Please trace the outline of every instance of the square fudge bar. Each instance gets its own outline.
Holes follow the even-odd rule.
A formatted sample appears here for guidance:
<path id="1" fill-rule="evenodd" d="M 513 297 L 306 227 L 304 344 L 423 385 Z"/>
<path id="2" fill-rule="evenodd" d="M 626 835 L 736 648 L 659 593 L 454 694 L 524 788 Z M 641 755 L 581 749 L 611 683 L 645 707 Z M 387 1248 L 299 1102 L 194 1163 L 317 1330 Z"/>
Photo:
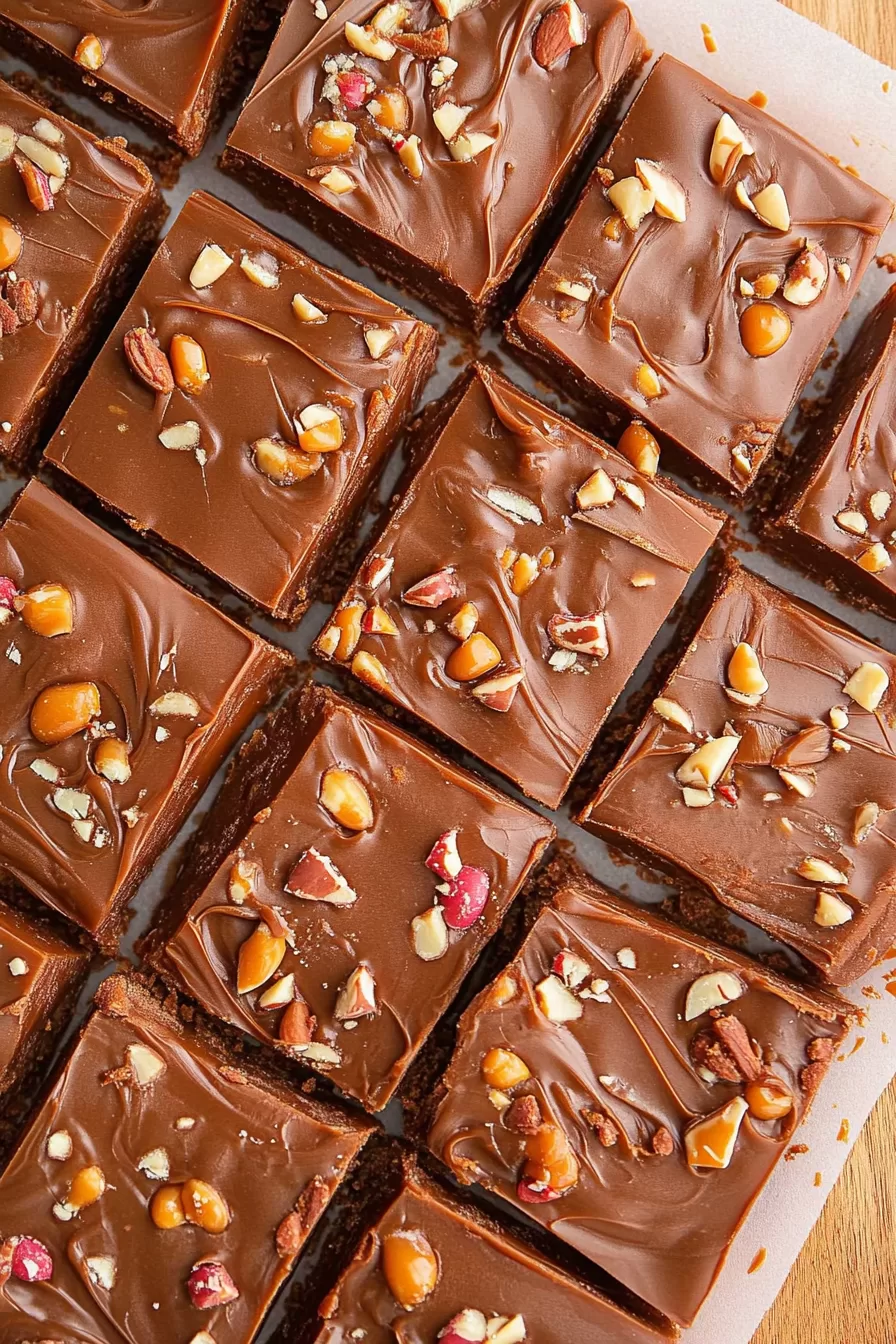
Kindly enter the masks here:
<path id="1" fill-rule="evenodd" d="M 203 192 L 190 196 L 51 443 L 46 458 L 141 531 L 148 531 L 276 617 L 295 621 L 307 606 L 315 577 L 331 563 L 342 529 L 357 511 L 396 433 L 432 368 L 438 340 L 432 329 L 363 288 L 326 269 Z"/>
<path id="2" fill-rule="evenodd" d="M 851 302 L 893 209 L 892 203 L 756 106 L 735 97 L 668 55 L 663 55 L 646 81 L 556 246 L 509 324 L 508 335 L 575 395 L 617 420 L 636 414 L 675 452 L 684 470 L 732 493 L 748 489 Z"/>
<path id="3" fill-rule="evenodd" d="M 323 1322 L 313 1344 L 392 1344 L 396 1338 L 443 1342 L 447 1344 L 521 1344 L 652 1344 L 676 1338 L 678 1332 L 643 1320 L 590 1289 L 546 1259 L 537 1249 L 502 1229 L 477 1208 L 444 1192 L 412 1166 L 393 1201 L 366 1233 L 354 1257 L 319 1310 Z"/>
<path id="4" fill-rule="evenodd" d="M 551 905 L 541 913 L 514 963 L 474 1001 L 461 1020 L 457 1048 L 442 1086 L 429 1143 L 463 1183 L 480 1182 L 568 1242 L 674 1321 L 690 1325 L 708 1295 L 745 1217 L 787 1148 L 848 1025 L 845 1001 L 789 982 L 759 964 L 676 928 L 574 873 L 561 882 Z"/>
<path id="5" fill-rule="evenodd" d="M 896 461 L 896 285 L 869 316 L 838 371 L 830 403 L 802 439 L 797 460 L 804 466 L 770 530 L 774 540 L 796 557 L 820 580 L 837 591 L 844 585 L 860 599 L 896 617 L 896 567 L 893 563 L 896 512 L 893 508 Z"/>
<path id="6" fill-rule="evenodd" d="M 51 427 L 70 386 L 102 327 L 102 318 L 127 287 L 157 233 L 164 209 L 147 167 L 124 150 L 121 142 L 100 140 L 0 81 L 0 366 L 0 456 L 22 466 L 46 428 Z"/>
<path id="7" fill-rule="evenodd" d="M 192 157 L 200 152 L 224 95 L 234 87 L 245 68 L 244 37 L 265 6 L 256 0 L 156 0 L 151 7 L 97 4 L 89 0 L 0 0 L 0 42 L 43 70 L 47 70 L 77 91 L 86 92 L 173 142 Z"/>
<path id="8" fill-rule="evenodd" d="M 230 139 L 222 164 L 281 208 L 309 220 L 315 229 L 390 280 L 476 330 L 497 316 L 515 271 L 540 225 L 559 213 L 577 163 L 643 59 L 643 44 L 627 6 L 618 0 L 526 0 L 432 0 L 406 0 L 379 6 L 369 0 L 346 0 L 321 22 L 306 0 L 294 0 Z"/>
<path id="9" fill-rule="evenodd" d="M 0 652 L 3 656 L 3 696 L 0 700 L 0 814 L 0 865 L 37 896 L 90 932 L 104 947 L 114 948 L 131 896 L 187 816 L 232 745 L 273 692 L 292 660 L 287 654 L 237 625 L 88 520 L 35 480 L 18 497 L 0 530 Z"/>
<path id="10" fill-rule="evenodd" d="M 720 583 L 700 627 L 620 759 L 578 820 L 610 843 L 662 867 L 693 876 L 725 906 L 797 950 L 834 984 L 849 984 L 886 952 L 896 934 L 896 870 L 893 863 L 896 772 L 892 727 L 896 721 L 896 659 L 826 614 L 733 565 Z"/>
<path id="11" fill-rule="evenodd" d="M 551 823 L 520 806 L 383 721 L 321 687 L 310 686 L 286 703 L 248 743 L 211 813 L 193 856 L 175 884 L 168 917 L 151 942 L 150 958 L 165 976 L 172 977 L 210 1012 L 330 1074 L 333 1081 L 372 1111 L 386 1106 L 414 1055 L 448 1005 L 554 832 Z M 259 952 L 267 953 L 256 974 L 250 969 Z"/>
<path id="12" fill-rule="evenodd" d="M 723 516 L 683 494 L 667 481 L 637 471 L 621 454 L 562 419 L 486 367 L 478 365 L 445 402 L 429 431 L 428 452 L 402 500 L 315 647 L 514 781 L 527 795 L 556 808 L 601 725 L 723 524 Z"/>
<path id="13" fill-rule="evenodd" d="M 75 949 L 48 927 L 0 900 L 0 1108 L 13 1091 L 23 1084 L 54 1042 L 56 1030 L 62 1028 L 64 1017 L 87 974 L 89 958 L 86 953 Z"/>
<path id="14" fill-rule="evenodd" d="M 44 1103 L 17 1146 L 0 1182 L 0 1264 L 5 1282 L 0 1311 L 0 1335 L 11 1341 L 42 1336 L 114 1344 L 123 1339 L 183 1342 L 213 1338 L 216 1344 L 250 1344 L 311 1230 L 369 1135 L 369 1125 L 329 1107 L 294 1095 L 226 1061 L 201 1036 L 187 1030 L 134 981 L 119 975 L 101 984 L 95 1009 Z"/>

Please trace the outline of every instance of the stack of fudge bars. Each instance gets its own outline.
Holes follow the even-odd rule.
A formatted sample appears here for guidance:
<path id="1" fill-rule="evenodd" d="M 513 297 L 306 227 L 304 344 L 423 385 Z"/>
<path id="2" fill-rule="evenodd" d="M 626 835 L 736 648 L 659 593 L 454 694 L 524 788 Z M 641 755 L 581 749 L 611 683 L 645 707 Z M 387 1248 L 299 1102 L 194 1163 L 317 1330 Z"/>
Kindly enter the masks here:
<path id="1" fill-rule="evenodd" d="M 251 1344 L 310 1240 L 313 1265 L 276 1326 L 285 1344 L 657 1344 L 694 1323 L 760 1191 L 792 1144 L 854 1016 L 840 990 L 871 970 L 896 939 L 896 656 L 724 556 L 728 502 L 764 496 L 763 540 L 822 585 L 896 618 L 896 287 L 881 301 L 840 363 L 831 396 L 785 471 L 781 430 L 833 338 L 890 221 L 893 203 L 760 109 L 664 54 L 645 75 L 646 46 L 623 0 L 350 0 L 284 5 L 255 0 L 159 1 L 144 15 L 77 0 L 0 0 L 0 40 L 49 74 L 135 120 L 180 155 L 197 156 L 238 88 L 262 65 L 230 132 L 221 167 L 265 200 L 473 333 L 503 323 L 508 346 L 577 403 L 575 423 L 530 396 L 490 363 L 474 362 L 414 419 L 441 341 L 434 326 L 325 266 L 205 191 L 190 195 L 159 245 L 166 208 L 150 171 L 121 138 L 103 139 L 0 81 L 0 458 L 26 479 L 0 526 L 0 1338 L 3 1344 Z M 553 820 L 576 781 L 575 821 L 619 851 L 714 898 L 711 930 L 668 921 L 595 882 L 555 840 Z M 142 887 L 227 759 L 226 778 L 142 921 L 134 965 L 117 955 Z M 299 669 L 281 640 L 321 595 L 329 604 L 313 649 L 328 678 Z M 358 543 L 364 513 L 406 428 L 406 472 L 388 514 Z M 730 912 L 779 941 L 778 970 L 724 942 Z M 90 969 L 101 974 L 91 1009 L 59 1048 Z M 388 1136 L 377 1117 L 395 1100 L 404 1108 L 405 1139 Z"/>

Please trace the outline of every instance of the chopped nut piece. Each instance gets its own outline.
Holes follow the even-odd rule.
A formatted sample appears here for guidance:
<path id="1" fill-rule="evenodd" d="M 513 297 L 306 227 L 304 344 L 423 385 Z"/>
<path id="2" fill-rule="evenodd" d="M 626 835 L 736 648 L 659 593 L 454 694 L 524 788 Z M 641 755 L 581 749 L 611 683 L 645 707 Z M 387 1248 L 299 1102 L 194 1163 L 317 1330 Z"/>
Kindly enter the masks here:
<path id="1" fill-rule="evenodd" d="M 836 515 L 835 520 L 838 526 L 852 534 L 860 536 L 867 532 L 868 524 L 863 514 L 856 510 L 842 510 Z"/>
<path id="2" fill-rule="evenodd" d="M 338 996 L 334 1010 L 334 1017 L 340 1021 L 353 1021 L 376 1012 L 376 995 L 374 978 L 368 968 L 362 965 L 351 972 Z"/>
<path id="3" fill-rule="evenodd" d="M 433 72 L 442 64 L 438 58 L 446 57 L 449 49 L 449 28 L 445 22 L 432 28 L 416 32 L 400 32 L 391 35 L 394 43 L 399 49 L 407 51 L 423 60 L 432 60 L 438 62 Z M 456 63 L 451 63 L 456 69 Z"/>
<path id="4" fill-rule="evenodd" d="M 302 899 L 321 901 L 338 906 L 353 904 L 358 897 L 331 859 L 310 846 L 300 857 L 287 878 L 284 888 L 288 893 Z"/>
<path id="5" fill-rule="evenodd" d="M 118 784 L 126 783 L 131 778 L 130 748 L 127 743 L 115 737 L 109 737 L 101 740 L 97 745 L 94 752 L 94 768 L 100 775 L 111 783 Z"/>
<path id="6" fill-rule="evenodd" d="M 73 54 L 73 59 L 84 68 L 93 71 L 100 69 L 105 61 L 105 53 L 99 38 L 94 34 L 86 34 L 78 43 Z"/>
<path id="7" fill-rule="evenodd" d="M 356 130 L 352 123 L 338 120 L 320 120 L 313 125 L 309 139 L 309 146 L 312 154 L 321 158 L 337 158 L 351 154 L 355 144 Z"/>
<path id="8" fill-rule="evenodd" d="M 392 327 L 385 328 L 365 328 L 364 339 L 371 357 L 375 359 L 380 359 L 390 350 L 397 340 L 397 334 Z"/>
<path id="9" fill-rule="evenodd" d="M 354 675 L 360 680 L 374 689 L 381 691 L 387 690 L 390 683 L 385 668 L 378 658 L 371 654 L 363 651 L 355 654 L 352 660 L 351 669 Z"/>
<path id="10" fill-rule="evenodd" d="M 65 155 L 37 138 L 27 135 L 20 135 L 17 139 L 16 146 L 19 152 L 49 178 L 56 177 L 65 180 L 69 170 L 69 162 Z"/>
<path id="11" fill-rule="evenodd" d="M 548 636 L 555 646 L 577 653 L 588 654 L 599 659 L 607 657 L 609 650 L 605 613 L 597 612 L 585 616 L 555 615 L 549 619 L 547 627 Z"/>
<path id="12" fill-rule="evenodd" d="M 440 959 L 448 949 L 448 933 L 441 907 L 434 906 L 412 920 L 411 925 L 414 949 L 418 957 L 425 961 L 432 961 Z"/>
<path id="13" fill-rule="evenodd" d="M 15 149 L 16 137 L 16 133 L 12 127 L 4 123 L 0 123 L 0 164 L 6 164 L 12 157 Z"/>
<path id="14" fill-rule="evenodd" d="M 496 138 L 483 133 L 472 132 L 459 134 L 448 146 L 452 159 L 461 162 L 471 162 L 496 142 Z"/>
<path id="15" fill-rule="evenodd" d="M 857 560 L 857 564 L 867 572 L 872 573 L 879 573 L 886 569 L 892 562 L 883 543 L 877 542 L 867 549 Z"/>
<path id="16" fill-rule="evenodd" d="M 496 712 L 505 713 L 510 710 L 524 676 L 522 671 L 516 670 L 482 682 L 472 690 L 473 696 L 485 707 Z"/>
<path id="17" fill-rule="evenodd" d="M 355 50 L 373 59 L 384 61 L 391 60 L 395 53 L 395 46 L 386 38 L 375 31 L 347 21 L 344 28 L 345 37 L 349 45 Z"/>
<path id="18" fill-rule="evenodd" d="M 338 823 L 351 831 L 358 832 L 370 829 L 374 822 L 373 804 L 368 790 L 360 778 L 354 771 L 334 766 L 326 770 L 321 778 L 320 803 Z"/>
<path id="19" fill-rule="evenodd" d="M 117 1276 L 117 1264 L 114 1258 L 108 1255 L 99 1255 L 97 1256 L 87 1256 L 84 1261 L 88 1276 L 94 1286 L 110 1291 L 114 1288 Z"/>
<path id="20" fill-rule="evenodd" d="M 615 496 L 616 486 L 614 481 L 603 468 L 597 468 L 576 491 L 576 501 L 579 507 L 585 510 L 610 504 Z"/>
<path id="21" fill-rule="evenodd" d="M 257 469 L 275 484 L 284 487 L 288 487 L 310 478 L 322 467 L 323 459 L 319 453 L 308 453 L 277 439 L 265 437 L 255 441 L 252 446 L 253 461 Z"/>
<path id="22" fill-rule="evenodd" d="M 300 321 L 312 323 L 327 321 L 327 315 L 318 307 L 303 295 L 298 293 L 293 296 L 292 303 L 293 312 Z"/>
<path id="23" fill-rule="evenodd" d="M 35 164 L 22 155 L 17 153 L 14 157 L 14 164 L 21 178 L 30 203 L 35 209 L 42 213 L 53 210 L 55 205 L 52 189 L 47 174 Z"/>
<path id="24" fill-rule="evenodd" d="M 258 998 L 256 1004 L 257 1008 L 266 1009 L 277 1008 L 287 1006 L 296 999 L 296 990 L 295 977 L 293 973 L 289 973 L 275 980 Z"/>
<path id="25" fill-rule="evenodd" d="M 864 803 L 857 808 L 854 819 L 852 836 L 854 844 L 859 844 L 865 841 L 877 823 L 881 812 L 880 806 L 875 802 L 871 801 Z"/>
<path id="26" fill-rule="evenodd" d="M 841 706 L 833 706 L 829 712 L 829 718 L 833 728 L 842 731 L 848 727 L 849 720 L 846 712 Z"/>
<path id="27" fill-rule="evenodd" d="M 817 778 L 814 771 L 798 772 L 785 769 L 779 769 L 778 774 L 787 787 L 796 792 L 802 797 L 807 798 L 813 796 L 817 786 Z"/>
<path id="28" fill-rule="evenodd" d="M 139 1170 L 143 1172 L 151 1179 L 162 1180 L 167 1180 L 170 1174 L 170 1162 L 168 1153 L 164 1148 L 158 1147 L 143 1155 L 138 1161 L 137 1165 Z"/>
<path id="29" fill-rule="evenodd" d="M 649 400 L 657 398 L 662 394 L 662 387 L 659 376 L 655 370 L 647 362 L 643 362 L 638 365 L 635 375 L 635 385 L 638 392 L 644 397 Z"/>
<path id="30" fill-rule="evenodd" d="M 587 302 L 590 297 L 592 292 L 590 286 L 583 282 L 566 279 L 561 279 L 554 284 L 554 291 L 583 302 Z"/>
<path id="31" fill-rule="evenodd" d="M 219 1261 L 211 1260 L 203 1260 L 194 1265 L 187 1279 L 187 1287 L 193 1306 L 198 1309 L 211 1309 L 221 1306 L 225 1306 L 239 1297 L 239 1292 L 230 1274 Z"/>
<path id="32" fill-rule="evenodd" d="M 486 496 L 489 503 L 518 522 L 530 522 L 540 526 L 543 522 L 543 516 L 540 508 L 528 497 L 517 492 L 503 487 L 489 486 L 486 492 Z"/>
<path id="33" fill-rule="evenodd" d="M 689 734 L 693 733 L 694 725 L 692 717 L 678 702 L 666 697 L 658 697 L 652 701 L 652 708 L 661 718 Z"/>
<path id="34" fill-rule="evenodd" d="M 875 491 L 871 496 L 869 500 L 869 509 L 874 519 L 881 522 L 886 516 L 890 507 L 892 498 L 889 492 L 883 491 Z"/>
<path id="35" fill-rule="evenodd" d="M 351 193 L 356 189 L 357 183 L 349 174 L 339 167 L 333 167 L 319 179 L 320 185 L 324 187 L 334 195 L 339 195 Z"/>
<path id="36" fill-rule="evenodd" d="M 790 228 L 790 213 L 786 197 L 783 189 L 778 182 L 773 182 L 752 197 L 752 205 L 760 220 L 771 227 L 783 232 L 788 232 Z"/>
<path id="37" fill-rule="evenodd" d="M 854 701 L 869 712 L 877 710 L 889 685 L 889 677 L 883 667 L 873 662 L 863 662 L 852 674 L 844 686 L 844 692 Z"/>
<path id="38" fill-rule="evenodd" d="M 745 985 L 737 975 L 728 971 L 714 971 L 701 976 L 690 985 L 687 995 L 685 1006 L 685 1021 L 691 1021 L 715 1008 L 721 1007 L 741 997 L 745 991 Z"/>
<path id="39" fill-rule="evenodd" d="M 397 150 L 399 159 L 411 178 L 415 180 L 421 180 L 424 169 L 420 138 L 416 135 L 412 135 L 397 143 Z"/>
<path id="40" fill-rule="evenodd" d="M 45 638 L 53 638 L 71 633 L 73 628 L 73 607 L 72 596 L 68 589 L 57 583 L 45 583 L 29 589 L 14 598 L 14 607 L 20 614 L 25 625 L 33 632 Z"/>
<path id="41" fill-rule="evenodd" d="M 826 286 L 828 278 L 828 262 L 826 253 L 820 244 L 811 244 L 803 249 L 788 269 L 783 290 L 784 299 L 796 306 L 803 307 L 811 305 L 821 294 Z"/>
<path id="42" fill-rule="evenodd" d="M 515 1132 L 530 1135 L 535 1134 L 543 1122 L 542 1112 L 536 1097 L 528 1095 L 515 1098 L 512 1102 L 508 1097 L 509 1105 L 504 1116 L 504 1123 L 507 1128 Z"/>
<path id="43" fill-rule="evenodd" d="M 191 420 L 167 427 L 158 435 L 158 439 L 166 449 L 173 451 L 192 451 L 199 447 L 201 439 L 201 431 L 198 422 Z"/>
<path id="44" fill-rule="evenodd" d="M 132 1043 L 126 1049 L 126 1059 L 131 1077 L 136 1086 L 143 1088 L 148 1086 L 165 1071 L 167 1066 L 163 1058 L 154 1050 L 140 1043 Z"/>
<path id="45" fill-rule="evenodd" d="M 730 735 L 709 739 L 691 753 L 675 774 L 680 784 L 706 789 L 714 787 L 722 777 L 735 755 L 741 740 L 739 736 Z"/>
<path id="46" fill-rule="evenodd" d="M 363 565 L 359 575 L 359 582 L 372 592 L 381 586 L 390 576 L 394 567 L 394 558 L 374 555 Z"/>
<path id="47" fill-rule="evenodd" d="M 321 453 L 335 451 L 342 447 L 344 440 L 344 432 L 342 422 L 338 414 L 330 407 L 323 404 L 311 404 L 298 413 L 302 429 L 298 436 L 299 448 L 308 453 Z"/>
<path id="48" fill-rule="evenodd" d="M 202 248 L 190 272 L 189 281 L 192 287 L 198 290 L 209 287 L 225 274 L 232 264 L 233 259 L 216 244 L 208 244 Z"/>
<path id="49" fill-rule="evenodd" d="M 687 196 L 681 184 L 669 173 L 652 160 L 636 158 L 635 163 L 636 172 L 642 184 L 654 198 L 654 209 L 658 216 L 677 222 L 684 222 L 687 217 Z"/>
<path id="50" fill-rule="evenodd" d="M 32 735 L 40 742 L 50 745 L 66 740 L 84 730 L 100 712 L 101 703 L 99 688 L 91 681 L 59 684 L 48 687 L 37 697 L 32 707 L 30 721 Z"/>
<path id="51" fill-rule="evenodd" d="M 361 621 L 362 631 L 367 634 L 395 636 L 399 633 L 398 627 L 386 610 L 377 604 L 366 610 Z"/>
<path id="52" fill-rule="evenodd" d="M 577 1020 L 583 1015 L 584 1009 L 582 1004 L 556 976 L 550 975 L 535 986 L 535 993 L 539 1008 L 546 1018 L 552 1022 L 561 1023 Z"/>
<path id="53" fill-rule="evenodd" d="M 174 379 L 170 363 L 150 332 L 146 327 L 136 327 L 127 332 L 123 339 L 124 353 L 133 372 L 150 390 L 165 396 L 174 390 Z"/>
<path id="54" fill-rule="evenodd" d="M 637 960 L 636 955 L 633 949 L 629 947 L 623 947 L 617 951 L 616 956 L 617 963 L 622 967 L 626 969 L 637 969 Z"/>
<path id="55" fill-rule="evenodd" d="M 852 920 L 853 916 L 853 910 L 842 898 L 830 891 L 824 890 L 819 893 L 816 902 L 816 907 L 814 915 L 814 922 L 822 927 L 838 927 Z"/>
<path id="56" fill-rule="evenodd" d="M 48 1136 L 46 1147 L 47 1156 L 56 1161 L 65 1161 L 71 1156 L 73 1149 L 73 1143 L 70 1133 L 66 1130 L 56 1130 Z"/>
<path id="57" fill-rule="evenodd" d="M 660 452 L 659 444 L 653 434 L 640 421 L 634 421 L 624 430 L 617 444 L 618 450 L 643 474 L 649 477 L 655 477 L 659 466 Z M 620 490 L 623 483 L 619 482 Z"/>
<path id="58" fill-rule="evenodd" d="M 723 113 L 715 129 L 709 164 L 710 174 L 714 182 L 723 185 L 728 182 L 735 172 L 742 157 L 753 155 L 753 149 L 733 118 L 728 113 Z"/>
<path id="59" fill-rule="evenodd" d="M 457 639 L 464 641 L 470 637 L 477 627 L 479 616 L 477 607 L 472 602 L 465 602 L 459 609 L 448 623 L 447 630 Z"/>
<path id="60" fill-rule="evenodd" d="M 801 861 L 796 870 L 799 875 L 808 881 L 836 885 L 844 885 L 848 883 L 848 875 L 827 861 L 813 856 L 807 856 Z"/>
<path id="61" fill-rule="evenodd" d="M 769 690 L 769 684 L 762 672 L 758 657 L 752 645 L 746 642 L 741 642 L 736 647 L 728 663 L 727 672 L 728 683 L 735 690 L 744 695 L 763 695 Z"/>
<path id="62" fill-rule="evenodd" d="M 450 100 L 446 100 L 434 109 L 432 116 L 435 126 L 447 143 L 453 140 L 460 131 L 466 119 L 472 110 L 471 106 L 461 106 Z"/>
<path id="63" fill-rule="evenodd" d="M 738 1096 L 721 1108 L 689 1127 L 685 1134 L 685 1146 L 688 1164 L 693 1167 L 727 1168 L 731 1160 L 742 1120 L 748 1109 L 745 1101 Z"/>
<path id="64" fill-rule="evenodd" d="M 584 43 L 586 38 L 586 27 L 584 15 L 574 0 L 562 0 L 564 2 L 545 12 L 536 30 L 533 45 L 533 56 L 538 65 L 549 70 L 571 51 Z"/>
<path id="65" fill-rule="evenodd" d="M 196 717 L 200 714 L 200 706 L 194 697 L 186 693 L 177 691 L 172 691 L 163 694 L 151 703 L 149 707 L 150 713 L 155 716 Z"/>
<path id="66" fill-rule="evenodd" d="M 754 292 L 758 297 L 765 299 L 771 298 L 779 289 L 781 282 L 779 275 L 774 272 L 766 272 L 758 276 L 755 281 L 753 286 Z"/>
<path id="67" fill-rule="evenodd" d="M 515 1052 L 498 1046 L 489 1050 L 483 1058 L 481 1065 L 482 1078 L 490 1086 L 505 1091 L 529 1080 L 532 1075 L 527 1065 Z"/>
<path id="68" fill-rule="evenodd" d="M 655 199 L 652 191 L 648 190 L 636 175 L 618 180 L 607 189 L 607 197 L 631 232 L 636 232 L 647 215 L 653 211 Z"/>

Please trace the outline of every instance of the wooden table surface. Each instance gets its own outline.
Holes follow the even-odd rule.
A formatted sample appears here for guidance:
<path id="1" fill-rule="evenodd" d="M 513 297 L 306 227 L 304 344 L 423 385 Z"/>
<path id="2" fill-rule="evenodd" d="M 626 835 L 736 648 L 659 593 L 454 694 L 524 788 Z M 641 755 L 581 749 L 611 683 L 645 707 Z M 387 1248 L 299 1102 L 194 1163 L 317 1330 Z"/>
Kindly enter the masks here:
<path id="1" fill-rule="evenodd" d="M 855 1146 L 815 1228 L 779 1296 L 756 1335 L 752 1344 L 896 1344 L 896 1081 L 879 1102 Z M 783 0 L 791 8 L 833 30 L 882 61 L 896 68 L 896 0 Z"/>

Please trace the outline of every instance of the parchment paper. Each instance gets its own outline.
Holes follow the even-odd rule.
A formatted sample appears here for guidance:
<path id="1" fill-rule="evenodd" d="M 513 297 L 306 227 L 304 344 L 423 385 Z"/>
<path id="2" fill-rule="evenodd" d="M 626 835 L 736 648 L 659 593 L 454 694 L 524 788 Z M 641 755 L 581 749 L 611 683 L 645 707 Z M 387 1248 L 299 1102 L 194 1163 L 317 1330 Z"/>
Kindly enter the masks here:
<path id="1" fill-rule="evenodd" d="M 668 50 L 744 98 L 761 89 L 769 97 L 768 110 L 896 200 L 896 73 L 772 0 L 628 0 L 654 54 Z M 748 1344 L 808 1235 L 871 1108 L 896 1071 L 896 993 L 887 993 L 887 973 L 896 973 L 896 960 L 885 962 L 849 992 L 865 1013 L 865 1023 L 853 1034 L 822 1087 L 809 1121 L 794 1138 L 809 1150 L 781 1163 L 735 1244 L 719 1282 L 696 1325 L 685 1333 L 686 1344 Z M 195 187 L 209 190 L 325 262 L 376 289 L 436 324 L 446 335 L 437 373 L 426 390 L 427 399 L 444 391 L 470 353 L 425 306 L 394 291 L 289 218 L 261 206 L 250 193 L 216 170 L 216 161 L 236 114 L 231 110 L 224 126 L 198 161 L 185 167 L 168 197 L 173 215 Z M 745 564 L 783 586 L 815 602 L 892 650 L 896 647 L 896 625 L 858 612 L 789 568 L 753 549 L 745 521 L 738 519 Z M 561 833 L 573 841 L 582 861 L 598 877 L 638 900 L 656 902 L 664 895 L 664 886 L 645 883 L 633 869 L 610 859 L 603 843 L 576 828 L 564 813 L 556 818 Z M 191 821 L 140 891 L 125 951 L 148 925 L 188 836 L 210 804 L 221 778 L 213 782 Z M 288 636 L 228 598 L 227 609 L 304 657 L 327 612 L 321 604 L 314 606 L 297 631 Z M 886 272 L 873 266 L 836 341 L 845 350 L 862 318 L 891 281 Z M 140 142 L 141 133 L 85 99 L 71 98 L 68 103 L 92 123 Z M 480 341 L 478 350 L 496 352 L 509 376 L 544 397 L 492 333 Z M 810 1344 L 843 1344 L 847 1323 L 832 1321 L 830 1337 Z M 0 481 L 0 507 L 24 482 L 9 477 Z M 283 1314 L 282 1299 L 259 1338 L 270 1340 Z M 664 629 L 642 665 L 642 676 L 672 631 Z M 0 74 L 23 68 L 21 62 L 0 56 Z M 394 1105 L 384 1116 L 388 1129 L 397 1130 L 401 1120 Z M 895 224 L 885 237 L 881 251 L 896 251 Z M 707 25 L 718 50 L 707 52 L 702 25 Z M 384 493 L 397 478 L 397 461 L 385 476 Z M 751 1276 L 749 1268 L 763 1248 L 767 1255 Z M 83 1018 L 89 992 L 74 1017 L 73 1028 Z M 819 1266 L 818 1292 L 824 1293 L 824 1266 Z M 300 1265 L 295 1281 L 301 1282 L 309 1269 Z M 825 381 L 819 377 L 810 390 L 821 391 Z M 204 583 L 183 572 L 201 590 Z M 550 401 L 568 411 L 559 397 Z"/>

